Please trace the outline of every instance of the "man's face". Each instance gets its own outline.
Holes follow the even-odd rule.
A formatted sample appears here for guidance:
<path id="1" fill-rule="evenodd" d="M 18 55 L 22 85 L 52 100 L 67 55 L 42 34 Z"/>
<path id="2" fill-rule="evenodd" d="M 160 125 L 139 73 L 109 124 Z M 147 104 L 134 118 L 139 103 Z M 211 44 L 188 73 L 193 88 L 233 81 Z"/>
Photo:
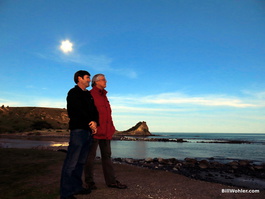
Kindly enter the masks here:
<path id="1" fill-rule="evenodd" d="M 106 85 L 107 81 L 105 77 L 104 76 L 100 76 L 99 78 L 100 79 L 96 81 L 96 86 L 101 89 L 107 88 L 106 87 Z"/>
<path id="2" fill-rule="evenodd" d="M 80 84 L 85 88 L 89 87 L 90 82 L 91 80 L 90 81 L 90 76 L 86 75 L 84 75 L 83 79 L 82 77 L 78 77 L 79 82 L 78 80 L 79 84 Z"/>

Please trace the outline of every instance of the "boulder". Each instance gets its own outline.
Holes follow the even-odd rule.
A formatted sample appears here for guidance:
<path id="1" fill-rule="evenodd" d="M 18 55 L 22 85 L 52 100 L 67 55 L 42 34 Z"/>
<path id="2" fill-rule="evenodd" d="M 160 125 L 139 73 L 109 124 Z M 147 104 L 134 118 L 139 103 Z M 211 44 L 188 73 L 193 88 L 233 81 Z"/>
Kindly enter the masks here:
<path id="1" fill-rule="evenodd" d="M 151 163 L 149 162 L 153 162 L 153 159 L 151 158 L 146 158 L 145 161 L 146 162 Z"/>
<path id="2" fill-rule="evenodd" d="M 238 161 L 238 164 L 241 166 L 245 166 L 249 165 L 250 161 L 246 160 L 242 160 Z"/>
<path id="3" fill-rule="evenodd" d="M 206 160 L 202 160 L 198 162 L 198 164 L 199 168 L 204 169 L 209 168 L 210 165 L 208 161 Z"/>

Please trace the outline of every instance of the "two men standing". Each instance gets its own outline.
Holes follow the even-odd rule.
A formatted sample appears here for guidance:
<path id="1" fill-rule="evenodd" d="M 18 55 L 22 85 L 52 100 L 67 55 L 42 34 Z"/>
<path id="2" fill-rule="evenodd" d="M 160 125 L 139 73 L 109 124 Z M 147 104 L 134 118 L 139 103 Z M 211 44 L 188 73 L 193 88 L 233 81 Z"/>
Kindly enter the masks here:
<path id="1" fill-rule="evenodd" d="M 90 83 L 90 74 L 86 71 L 77 71 L 74 76 L 74 80 L 77 85 L 68 92 L 67 101 L 67 109 L 69 118 L 70 138 L 67 155 L 62 169 L 61 180 L 61 185 L 60 189 L 61 199 L 75 199 L 74 195 L 81 194 L 89 194 L 92 189 L 96 189 L 93 177 L 93 164 L 96 154 L 97 146 L 100 145 L 104 175 L 106 184 L 110 187 L 124 189 L 128 187 L 122 184 L 118 181 L 116 179 L 111 159 L 111 152 L 110 141 L 115 131 L 115 128 L 112 121 L 110 105 L 106 96 L 107 91 L 105 90 L 106 84 L 106 80 L 103 74 L 94 75 L 92 82 L 93 87 L 91 91 L 86 90 Z M 85 180 L 89 188 L 83 188 L 82 178 L 83 168 L 85 164 Z M 94 143 L 90 146 L 92 141 Z"/>

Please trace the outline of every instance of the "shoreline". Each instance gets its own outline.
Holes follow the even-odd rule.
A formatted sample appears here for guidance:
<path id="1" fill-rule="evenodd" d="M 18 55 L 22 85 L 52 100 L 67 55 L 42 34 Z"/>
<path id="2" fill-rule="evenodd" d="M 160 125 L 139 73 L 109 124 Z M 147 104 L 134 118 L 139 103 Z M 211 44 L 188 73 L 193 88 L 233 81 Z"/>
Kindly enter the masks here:
<path id="1" fill-rule="evenodd" d="M 69 130 L 60 130 L 62 129 L 56 130 L 56 129 L 52 131 L 50 130 L 38 130 L 29 132 L 15 133 L 6 133 L 0 134 L 0 139 L 1 137 L 8 138 L 12 138 L 16 137 L 23 138 L 31 138 L 29 137 L 36 138 L 69 138 Z M 173 138 L 175 139 L 169 138 L 155 138 L 155 137 L 160 135 L 147 135 L 149 136 L 143 135 L 139 135 L 119 134 L 114 134 L 112 140 L 127 141 L 132 141 L 163 142 L 177 142 L 181 143 L 186 142 L 188 143 L 191 142 L 181 138 Z M 221 139 L 217 141 L 198 141 L 195 143 L 208 143 L 233 144 L 251 144 L 254 142 L 239 140 L 227 140 Z"/>
<path id="2" fill-rule="evenodd" d="M 210 182 L 218 183 L 226 185 L 235 186 L 252 189 L 256 189 L 265 190 L 265 163 L 258 165 L 254 164 L 250 161 L 246 160 L 234 161 L 224 164 L 213 160 L 212 161 L 202 160 L 198 161 L 197 159 L 189 158 L 185 158 L 185 160 L 178 160 L 174 158 L 167 159 L 159 158 L 131 159 L 133 158 L 113 158 L 113 161 L 117 163 L 133 165 L 134 166 L 147 168 L 153 170 L 160 170 L 182 175 L 196 180 L 200 180 Z"/>
<path id="3" fill-rule="evenodd" d="M 113 140 L 128 141 L 145 141 L 162 142 L 177 142 L 181 143 L 186 142 L 191 142 L 181 138 L 173 138 L 175 139 L 169 138 L 149 138 L 149 136 L 138 136 L 128 135 L 124 135 L 122 136 L 115 136 L 114 135 Z M 213 143 L 230 144 L 250 144 L 253 142 L 238 140 L 222 140 L 218 141 L 198 141 L 195 143 Z M 159 136 L 157 135 L 151 135 L 154 136 Z"/>
<path id="4" fill-rule="evenodd" d="M 222 198 L 247 199 L 264 199 L 265 190 L 254 188 L 248 189 L 241 186 L 236 186 L 226 185 L 214 182 L 209 182 L 189 177 L 176 173 L 169 172 L 165 170 L 156 170 L 145 167 L 139 167 L 114 161 L 114 168 L 118 180 L 129 187 L 123 190 L 109 188 L 105 183 L 101 162 L 98 157 L 95 162 L 95 182 L 98 189 L 93 191 L 88 195 L 77 195 L 76 199 L 90 199 L 88 198 L 100 199 L 104 198 L 113 199 L 121 198 L 128 199 L 133 199 L 137 198 L 142 199 L 154 198 L 159 199 L 172 199 L 179 198 L 184 199 L 199 198 L 203 199 Z M 1 149 L 1 169 L 7 172 L 2 172 L 1 179 L 3 186 L 1 191 L 3 199 L 16 198 L 18 195 L 24 198 L 60 198 L 59 194 L 60 178 L 62 166 L 65 157 L 65 153 L 53 151 L 29 150 L 25 149 L 21 150 L 5 149 Z M 9 162 L 13 162 L 12 166 Z"/>
<path id="5" fill-rule="evenodd" d="M 142 167 L 147 168 L 153 170 L 161 170 L 182 175 L 188 177 L 192 179 L 200 180 L 210 182 L 220 183 L 220 184 L 236 186 L 247 188 L 254 188 L 262 190 L 265 190 L 265 162 L 261 162 L 260 164 L 256 164 L 252 161 L 248 160 L 232 160 L 226 163 L 218 161 L 211 157 L 210 157 L 203 160 L 199 160 L 195 158 L 186 158 L 183 160 L 178 160 L 174 158 L 167 159 L 159 158 L 131 159 L 133 158 L 113 158 L 113 162 L 120 164 L 126 164 L 138 167 Z M 41 134 L 44 132 L 36 131 L 38 132 L 26 132 L 22 134 L 0 134 L 0 138 L 18 138 L 22 139 L 39 138 L 69 138 L 69 131 L 62 131 L 55 133 L 50 132 L 50 133 L 46 131 L 45 135 Z M 40 147 L 31 148 L 38 150 L 49 150 L 65 152 L 67 151 L 67 146 L 47 147 Z M 146 141 L 146 138 L 142 137 L 140 141 Z M 122 140 L 125 141 L 136 141 L 130 139 L 128 140 Z"/>

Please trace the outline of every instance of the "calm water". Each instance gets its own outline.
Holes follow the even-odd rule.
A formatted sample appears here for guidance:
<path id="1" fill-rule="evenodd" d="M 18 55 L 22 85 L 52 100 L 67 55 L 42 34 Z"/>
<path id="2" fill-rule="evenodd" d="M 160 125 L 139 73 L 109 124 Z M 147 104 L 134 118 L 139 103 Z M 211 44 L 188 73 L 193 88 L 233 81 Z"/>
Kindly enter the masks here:
<path id="1" fill-rule="evenodd" d="M 183 143 L 171 142 L 150 142 L 138 141 L 132 142 L 124 141 L 112 142 L 113 157 L 120 157 L 143 158 L 149 157 L 153 158 L 157 157 L 183 159 L 187 157 L 193 158 L 202 159 L 213 157 L 217 160 L 246 159 L 255 161 L 260 162 L 265 162 L 265 134 L 239 134 L 217 133 L 153 133 L 160 136 L 156 136 L 156 138 L 166 138 L 170 139 L 181 138 L 187 141 Z M 222 142 L 231 140 L 250 141 L 252 144 L 234 144 L 222 143 Z M 219 143 L 199 143 L 201 142 L 221 142 Z"/>
<path id="2" fill-rule="evenodd" d="M 264 153 L 265 149 L 265 134 L 239 134 L 217 133 L 152 133 L 156 135 L 155 138 L 165 138 L 172 139 L 181 138 L 187 141 L 183 143 L 171 142 L 158 142 L 136 141 L 112 141 L 112 157 L 131 158 L 145 158 L 149 157 L 153 158 L 157 157 L 168 158 L 175 158 L 181 160 L 187 157 L 200 159 L 204 159 L 213 157 L 217 160 L 225 161 L 237 159 L 246 159 L 261 163 L 261 162 L 265 162 L 265 157 Z M 42 146 L 46 147 L 49 146 L 68 146 L 68 139 L 44 140 L 36 140 L 8 139 L 0 138 L 0 143 L 1 147 L 18 148 L 30 148 Z M 252 144 L 235 144 L 221 143 L 228 140 L 250 141 Z M 219 142 L 217 143 L 199 143 L 202 142 L 213 142 Z"/>

